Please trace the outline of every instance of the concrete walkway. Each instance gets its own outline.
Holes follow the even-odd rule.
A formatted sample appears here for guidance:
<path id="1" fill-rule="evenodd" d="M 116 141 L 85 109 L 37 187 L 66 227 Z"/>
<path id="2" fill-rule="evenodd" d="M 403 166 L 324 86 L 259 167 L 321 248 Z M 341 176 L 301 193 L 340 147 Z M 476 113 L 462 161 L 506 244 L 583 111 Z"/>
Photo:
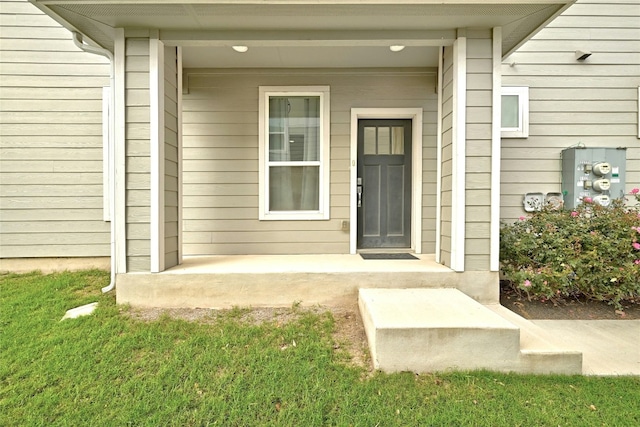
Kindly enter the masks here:
<path id="1" fill-rule="evenodd" d="M 531 321 L 550 333 L 567 347 L 583 352 L 583 375 L 640 375 L 640 320 L 533 320 Z"/>

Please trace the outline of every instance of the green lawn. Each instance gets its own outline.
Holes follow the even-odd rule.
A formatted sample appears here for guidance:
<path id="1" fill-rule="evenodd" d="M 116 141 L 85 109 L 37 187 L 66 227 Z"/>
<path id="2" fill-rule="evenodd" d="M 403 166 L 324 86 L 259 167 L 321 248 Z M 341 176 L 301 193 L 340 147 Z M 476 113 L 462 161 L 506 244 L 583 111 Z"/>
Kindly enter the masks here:
<path id="1" fill-rule="evenodd" d="M 50 275 L 0 275 L 0 425 L 92 426 L 151 425 L 202 426 L 206 425 L 239 426 L 283 425 L 288 426 L 434 426 L 457 425 L 488 426 L 640 426 L 640 377 L 610 378 L 512 375 L 483 372 L 414 375 L 410 373 L 387 375 L 346 364 L 347 355 L 335 350 L 332 334 L 334 322 L 330 314 L 315 314 L 292 308 L 299 313 L 291 323 L 254 325 L 240 319 L 241 310 L 232 310 L 212 322 L 189 322 L 162 317 L 159 321 L 140 321 L 127 315 L 127 308 L 115 306 L 113 294 L 100 295 L 100 288 L 108 283 L 108 272 L 93 271 Z M 93 316 L 59 322 L 67 309 L 98 300 L 100 305 Z"/>

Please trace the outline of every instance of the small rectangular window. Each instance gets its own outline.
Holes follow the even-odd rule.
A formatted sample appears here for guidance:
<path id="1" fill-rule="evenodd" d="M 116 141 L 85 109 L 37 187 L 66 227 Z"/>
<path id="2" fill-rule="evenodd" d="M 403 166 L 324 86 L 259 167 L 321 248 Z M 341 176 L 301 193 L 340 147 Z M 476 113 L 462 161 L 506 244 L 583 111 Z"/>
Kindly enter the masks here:
<path id="1" fill-rule="evenodd" d="M 261 121 L 259 135 L 260 145 L 260 220 L 296 220 L 329 219 L 329 88 L 324 87 L 260 87 L 260 113 Z"/>
<path id="2" fill-rule="evenodd" d="M 529 131 L 529 87 L 502 87 L 501 106 L 501 136 L 504 138 L 524 138 L 528 137 Z"/>

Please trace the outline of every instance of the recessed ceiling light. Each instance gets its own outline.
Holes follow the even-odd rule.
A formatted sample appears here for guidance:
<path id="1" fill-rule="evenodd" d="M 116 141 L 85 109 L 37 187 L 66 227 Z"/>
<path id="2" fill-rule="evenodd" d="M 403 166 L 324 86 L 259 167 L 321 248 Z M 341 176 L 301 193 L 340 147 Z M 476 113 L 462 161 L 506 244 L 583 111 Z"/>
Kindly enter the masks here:
<path id="1" fill-rule="evenodd" d="M 243 53 L 248 51 L 248 46 L 240 45 L 235 45 L 231 48 L 237 52 Z"/>
<path id="2" fill-rule="evenodd" d="M 404 45 L 391 45 L 390 48 L 391 51 L 394 52 L 398 52 L 402 51 L 405 47 Z"/>

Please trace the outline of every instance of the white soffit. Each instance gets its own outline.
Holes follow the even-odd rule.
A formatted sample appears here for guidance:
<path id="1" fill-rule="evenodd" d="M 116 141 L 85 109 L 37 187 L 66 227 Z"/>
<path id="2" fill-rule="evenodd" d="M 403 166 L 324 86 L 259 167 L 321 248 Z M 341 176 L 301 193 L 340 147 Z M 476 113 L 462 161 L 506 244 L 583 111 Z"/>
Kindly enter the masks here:
<path id="1" fill-rule="evenodd" d="M 81 32 L 102 46 L 112 49 L 114 28 L 152 28 L 161 30 L 161 40 L 166 32 L 184 35 L 186 42 L 195 38 L 187 33 L 229 32 L 229 40 L 237 39 L 247 32 L 268 38 L 271 32 L 289 32 L 294 39 L 307 40 L 305 34 L 312 33 L 314 38 L 321 32 L 357 31 L 385 32 L 428 31 L 433 32 L 463 28 L 484 28 L 503 27 L 504 54 L 509 52 L 573 0 L 460 0 L 456 1 L 414 0 L 342 0 L 273 0 L 195 0 L 182 2 L 155 0 L 95 0 L 90 2 L 79 0 L 31 0 L 46 12 L 56 17 L 67 27 Z M 183 45 L 178 39 L 172 42 Z M 394 40 L 401 44 L 404 40 Z"/>

